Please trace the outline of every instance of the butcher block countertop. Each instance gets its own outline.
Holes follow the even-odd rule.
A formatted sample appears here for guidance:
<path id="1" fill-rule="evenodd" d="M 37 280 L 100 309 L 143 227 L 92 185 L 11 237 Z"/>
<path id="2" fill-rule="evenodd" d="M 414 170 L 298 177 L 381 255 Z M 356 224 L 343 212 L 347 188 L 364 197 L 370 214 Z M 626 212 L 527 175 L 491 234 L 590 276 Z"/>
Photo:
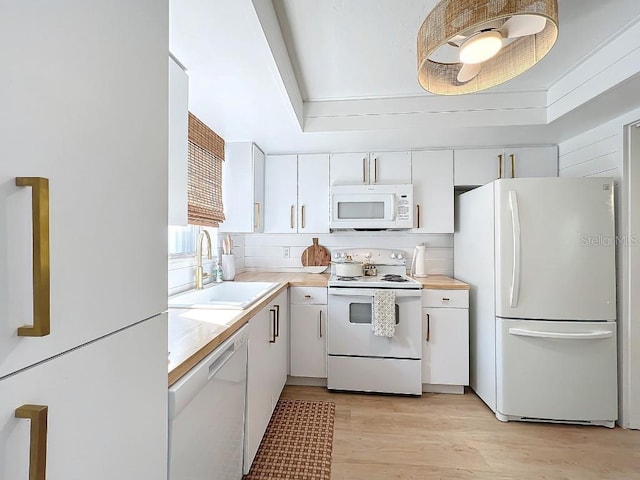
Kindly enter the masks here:
<path id="1" fill-rule="evenodd" d="M 244 325 L 279 295 L 282 291 L 290 286 L 326 287 L 329 274 L 266 272 L 243 272 L 235 276 L 235 281 L 279 282 L 279 286 L 268 294 L 259 302 L 244 310 L 230 309 L 209 309 L 169 308 L 168 348 L 169 352 L 168 377 L 168 385 L 172 385 L 191 369 L 211 353 L 218 346 Z M 469 285 L 443 275 L 432 275 L 424 278 L 416 278 L 426 289 L 454 289 L 469 290 Z"/>

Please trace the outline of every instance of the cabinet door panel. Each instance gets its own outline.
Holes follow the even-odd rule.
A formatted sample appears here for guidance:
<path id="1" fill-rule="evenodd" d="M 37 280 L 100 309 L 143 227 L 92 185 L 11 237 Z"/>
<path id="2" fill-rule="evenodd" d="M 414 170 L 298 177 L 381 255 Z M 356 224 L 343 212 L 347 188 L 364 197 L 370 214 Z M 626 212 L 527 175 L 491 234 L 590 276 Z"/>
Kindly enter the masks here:
<path id="1" fill-rule="evenodd" d="M 499 178 L 507 178 L 506 165 L 504 161 L 504 153 L 502 148 L 497 149 L 466 149 L 454 151 L 454 186 L 478 186 L 483 185 Z"/>
<path id="2" fill-rule="evenodd" d="M 398 152 L 385 152 L 371 153 L 369 161 L 369 184 L 407 184 L 411 183 L 411 151 L 400 151 Z"/>
<path id="3" fill-rule="evenodd" d="M 327 374 L 326 364 L 327 360 L 326 339 L 326 320 L 327 310 L 326 305 L 291 305 L 291 376 L 326 378 Z"/>
<path id="4" fill-rule="evenodd" d="M 168 91 L 167 30 L 160 27 L 167 15 L 165 2 L 118 5 L 106 3 L 94 11 L 78 10 L 78 21 L 71 23 L 68 10 L 50 3 L 40 5 L 37 13 L 48 20 L 38 24 L 38 33 L 25 42 L 14 41 L 34 26 L 33 17 L 24 2 L 11 2 L 2 6 L 3 26 L 0 31 L 4 57 L 14 66 L 6 74 L 1 96 L 3 126 L 0 139 L 0 377 L 166 310 L 167 268 Z M 15 178 L 25 176 L 49 178 L 51 335 L 40 338 L 16 337 L 17 327 L 32 324 L 31 188 L 15 186 Z M 73 52 L 74 61 L 64 62 L 53 52 Z M 145 35 L 140 35 L 140 26 L 145 24 Z"/>
<path id="5" fill-rule="evenodd" d="M 558 160 L 557 147 L 553 146 L 537 147 L 505 149 L 505 163 L 507 166 L 508 175 L 512 178 L 537 177 L 558 177 Z"/>
<path id="6" fill-rule="evenodd" d="M 369 158 L 369 153 L 337 153 L 330 155 L 330 185 L 350 185 L 365 184 L 369 182 L 369 168 L 368 164 Z"/>
<path id="7" fill-rule="evenodd" d="M 413 231 L 423 233 L 454 233 L 454 197 L 453 174 L 453 151 L 449 150 L 440 151 L 413 151 L 412 156 L 412 181 L 414 189 L 414 200 L 416 211 Z"/>
<path id="8" fill-rule="evenodd" d="M 469 379 L 469 342 L 468 309 L 446 308 L 423 308 L 423 362 L 422 367 L 423 371 L 422 378 L 423 383 L 446 385 L 468 385 Z"/>
<path id="9" fill-rule="evenodd" d="M 271 387 L 272 394 L 271 409 L 274 409 L 286 382 L 288 372 L 289 356 L 289 326 L 288 315 L 289 311 L 288 296 L 287 290 L 284 290 L 272 303 L 269 308 L 274 308 L 276 311 L 276 342 L 271 345 L 272 364 L 271 369 L 272 382 Z"/>
<path id="10" fill-rule="evenodd" d="M 29 438 L 30 420 L 14 418 L 14 410 L 24 404 L 48 405 L 48 419 L 46 476 L 48 480 L 134 478 L 144 480 L 167 479 L 167 326 L 166 315 L 161 315 L 48 361 L 0 381 L 0 415 L 2 426 L 0 430 L 0 478 L 20 480 L 29 478 Z"/>
<path id="11" fill-rule="evenodd" d="M 298 155 L 298 233 L 329 233 L 329 156 L 325 154 Z"/>
<path id="12" fill-rule="evenodd" d="M 264 232 L 265 192 L 265 185 L 264 181 L 265 169 L 265 155 L 256 145 L 252 145 L 253 171 L 254 195 L 254 207 L 253 211 L 254 215 L 253 220 L 253 232 Z"/>
<path id="13" fill-rule="evenodd" d="M 188 195 L 187 191 L 188 179 L 188 77 L 186 72 L 170 57 L 169 62 L 169 175 L 168 221 L 169 225 L 186 226 L 188 222 Z"/>
<path id="14" fill-rule="evenodd" d="M 265 163 L 265 233 L 295 233 L 297 221 L 297 155 L 267 155 Z"/>

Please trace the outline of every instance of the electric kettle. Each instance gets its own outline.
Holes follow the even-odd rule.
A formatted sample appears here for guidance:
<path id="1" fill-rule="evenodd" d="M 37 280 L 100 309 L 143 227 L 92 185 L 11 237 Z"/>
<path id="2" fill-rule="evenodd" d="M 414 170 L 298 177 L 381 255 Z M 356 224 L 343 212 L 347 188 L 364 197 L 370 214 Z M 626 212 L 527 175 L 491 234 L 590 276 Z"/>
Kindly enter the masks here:
<path id="1" fill-rule="evenodd" d="M 415 277 L 427 277 L 428 275 L 426 271 L 425 261 L 426 255 L 426 245 L 422 244 L 415 247 L 411 267 L 411 275 Z"/>

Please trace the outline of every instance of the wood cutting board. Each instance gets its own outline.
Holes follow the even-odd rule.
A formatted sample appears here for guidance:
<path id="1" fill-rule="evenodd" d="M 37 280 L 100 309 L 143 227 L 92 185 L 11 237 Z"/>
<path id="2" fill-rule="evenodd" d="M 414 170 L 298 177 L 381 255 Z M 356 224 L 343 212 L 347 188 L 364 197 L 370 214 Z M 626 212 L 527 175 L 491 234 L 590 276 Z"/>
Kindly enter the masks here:
<path id="1" fill-rule="evenodd" d="M 320 273 L 326 269 L 330 265 L 331 259 L 330 253 L 328 249 L 318 244 L 318 238 L 312 238 L 313 244 L 305 249 L 301 256 L 301 261 L 306 270 L 315 273 Z"/>

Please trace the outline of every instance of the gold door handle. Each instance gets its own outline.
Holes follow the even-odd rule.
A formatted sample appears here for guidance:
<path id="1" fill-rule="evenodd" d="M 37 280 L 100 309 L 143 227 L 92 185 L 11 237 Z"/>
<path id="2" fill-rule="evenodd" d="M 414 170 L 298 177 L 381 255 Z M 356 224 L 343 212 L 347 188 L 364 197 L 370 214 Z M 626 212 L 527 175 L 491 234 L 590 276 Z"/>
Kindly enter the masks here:
<path id="1" fill-rule="evenodd" d="M 33 325 L 18 327 L 18 336 L 41 337 L 50 334 L 50 260 L 49 227 L 49 179 L 40 177 L 16 177 L 16 186 L 32 187 L 32 231 L 33 253 Z"/>
<path id="2" fill-rule="evenodd" d="M 260 229 L 261 219 L 261 204 L 260 202 L 256 202 L 255 204 L 256 210 L 256 220 L 254 223 L 254 228 L 258 229 L 259 227 Z"/>
<path id="3" fill-rule="evenodd" d="M 271 319 L 272 327 L 272 335 L 269 341 L 269 343 L 276 343 L 276 313 L 275 309 L 271 309 L 269 310 Z"/>
<path id="4" fill-rule="evenodd" d="M 429 342 L 430 338 L 430 314 L 427 313 L 427 328 L 426 337 L 426 341 Z"/>
<path id="5" fill-rule="evenodd" d="M 503 156 L 501 153 L 499 156 L 498 154 L 499 166 L 499 177 L 497 178 L 501 179 L 502 177 L 502 168 Z"/>
<path id="6" fill-rule="evenodd" d="M 305 213 L 305 205 L 302 205 L 301 208 L 301 227 L 304 229 L 306 226 Z"/>
<path id="7" fill-rule="evenodd" d="M 511 178 L 515 178 L 515 154 L 510 154 L 511 166 L 512 169 L 511 174 Z"/>
<path id="8" fill-rule="evenodd" d="M 322 324 L 322 310 L 320 310 L 319 313 L 319 335 L 321 339 L 323 337 Z"/>
<path id="9" fill-rule="evenodd" d="M 420 205 L 416 205 L 417 211 L 417 228 L 420 228 Z"/>
<path id="10" fill-rule="evenodd" d="M 294 205 L 291 205 L 290 212 L 290 228 L 293 229 L 294 227 L 294 213 L 295 209 Z"/>
<path id="11" fill-rule="evenodd" d="M 276 304 L 274 307 L 276 314 L 276 324 L 275 337 L 279 337 L 279 328 L 280 310 L 280 306 Z"/>
<path id="12" fill-rule="evenodd" d="M 365 184 L 366 184 L 366 157 L 362 159 L 362 183 Z"/>
<path id="13" fill-rule="evenodd" d="M 30 443 L 29 466 L 29 480 L 45 480 L 46 476 L 47 429 L 48 406 L 25 404 L 15 410 L 15 418 L 30 419 Z"/>
<path id="14" fill-rule="evenodd" d="M 374 183 L 377 183 L 378 181 L 378 159 L 376 158 L 374 158 Z"/>

